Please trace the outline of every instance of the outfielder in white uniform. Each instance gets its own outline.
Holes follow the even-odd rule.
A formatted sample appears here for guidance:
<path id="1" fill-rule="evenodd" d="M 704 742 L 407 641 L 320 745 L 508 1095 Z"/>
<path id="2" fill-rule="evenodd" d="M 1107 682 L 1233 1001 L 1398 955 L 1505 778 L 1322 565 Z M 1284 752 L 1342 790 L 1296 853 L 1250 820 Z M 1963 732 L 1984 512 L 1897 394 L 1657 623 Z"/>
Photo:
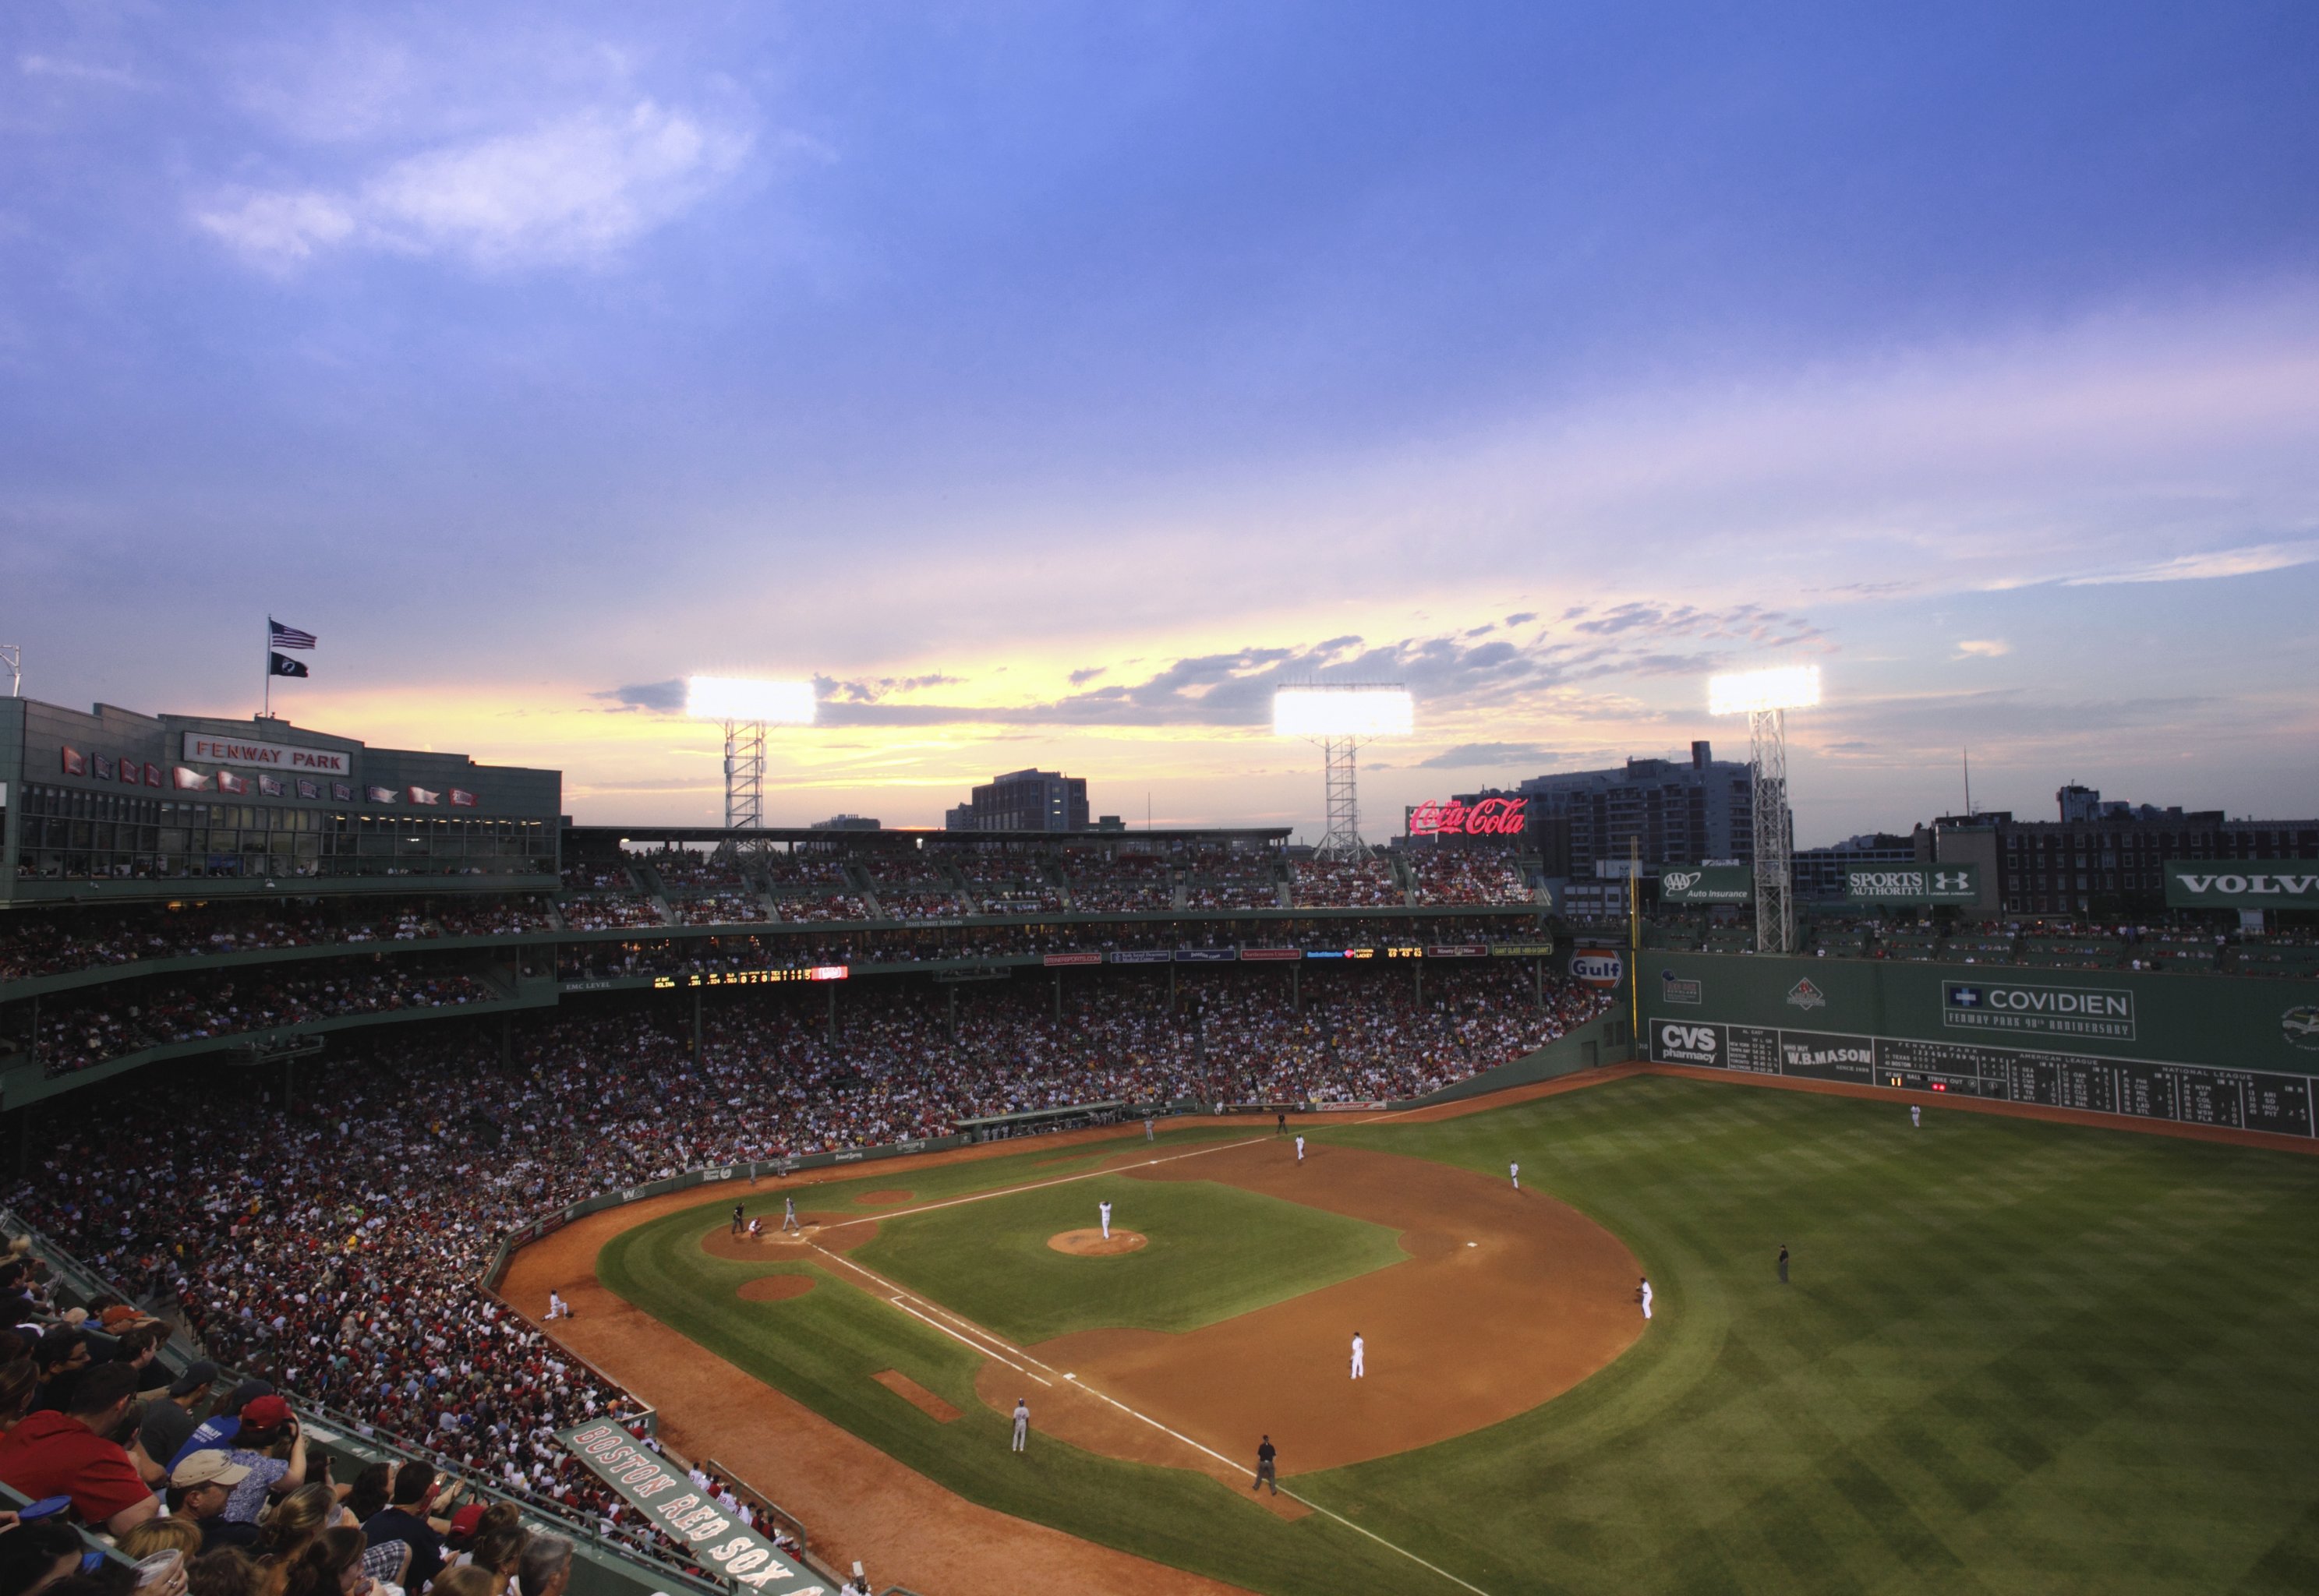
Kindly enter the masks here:
<path id="1" fill-rule="evenodd" d="M 1357 1379 L 1365 1377 L 1365 1340 L 1358 1331 L 1352 1336 L 1350 1354 L 1350 1378 Z"/>
<path id="2" fill-rule="evenodd" d="M 1107 1200 L 1099 1201 L 1099 1217 L 1102 1237 L 1105 1240 L 1109 1238 L 1112 1210 L 1112 1203 Z"/>
<path id="3" fill-rule="evenodd" d="M 1520 1190 L 1519 1178 L 1520 1166 L 1518 1161 L 1510 1162 L 1510 1177 L 1513 1189 L 1517 1191 Z"/>
<path id="4" fill-rule="evenodd" d="M 1921 1105 L 1912 1105 L 1910 1108 L 1910 1114 L 1912 1128 L 1920 1128 L 1921 1119 Z"/>
<path id="5" fill-rule="evenodd" d="M 1647 1276 L 1641 1278 L 1638 1294 L 1643 1317 L 1648 1321 L 1653 1316 L 1653 1289 Z"/>
<path id="6" fill-rule="evenodd" d="M 1300 1163 L 1304 1160 L 1305 1151 L 1305 1138 L 1300 1133 L 1295 1137 L 1295 1147 L 1296 1161 Z"/>
<path id="7" fill-rule="evenodd" d="M 550 1320 L 571 1317 L 570 1304 L 562 1298 L 558 1293 L 552 1289 L 549 1294 L 549 1303 L 547 1316 Z"/>

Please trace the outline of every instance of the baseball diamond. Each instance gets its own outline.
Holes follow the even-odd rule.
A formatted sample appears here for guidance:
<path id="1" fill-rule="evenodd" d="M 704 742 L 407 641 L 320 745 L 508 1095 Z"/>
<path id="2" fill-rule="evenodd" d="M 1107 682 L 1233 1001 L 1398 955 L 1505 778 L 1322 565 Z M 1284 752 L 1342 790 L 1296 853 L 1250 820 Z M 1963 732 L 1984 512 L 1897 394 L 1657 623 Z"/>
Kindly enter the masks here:
<path id="1" fill-rule="evenodd" d="M 1303 1167 L 1254 1115 L 1070 1133 L 1068 1147 L 935 1154 L 913 1162 L 909 1204 L 864 1217 L 865 1176 L 793 1185 L 811 1246 L 753 1261 L 720 1243 L 731 1186 L 675 1193 L 582 1218 L 514 1257 L 508 1288 L 520 1299 L 564 1281 L 581 1310 L 558 1333 L 659 1405 L 666 1435 L 728 1461 L 779 1457 L 799 1500 L 898 1546 L 939 1546 L 970 1591 L 993 1548 L 992 1590 L 1053 1557 L 1056 1531 L 1088 1544 L 1071 1588 L 1141 1591 L 1408 1590 L 1693 1589 L 1737 1579 L 1807 1588 L 1869 1588 L 1926 1556 L 2000 1585 L 2035 1582 L 2069 1524 L 2112 1526 L 2117 1588 L 2167 1587 L 2229 1546 L 2275 1550 L 2237 1565 L 2244 1589 L 2287 1588 L 2319 1454 L 2298 1414 L 2315 1392 L 2286 1327 L 2314 1308 L 2319 1189 L 2311 1160 L 1989 1114 L 1934 1116 L 1916 1141 L 1845 1087 L 1766 1092 L 1620 1071 L 1316 1130 Z M 1047 1244 L 1103 1190 L 1150 1236 L 1133 1255 L 1078 1259 Z M 2124 1423 L 2155 1454 L 2224 1427 L 2249 1450 L 2190 1474 L 2143 1475 L 2105 1438 Z M 820 1288 L 740 1312 L 733 1293 L 768 1268 L 807 1271 Z M 1711 1479 L 1718 1458 L 1776 1489 L 1668 1493 L 1659 1481 Z M 1258 1436 L 1277 1445 L 1280 1495 L 1248 1492 Z M 1005 1441 L 1012 1408 L 1028 1391 L 1037 1443 L 1016 1458 Z M 1370 1373 L 1347 1398 L 1342 1345 L 1356 1327 L 1368 1341 Z M 886 1388 L 899 1377 L 960 1415 L 939 1424 Z M 1758 1232 L 1795 1247 L 1795 1284 L 1774 1277 Z M 1646 1264 L 1658 1300 L 1647 1328 L 1631 1299 Z M 1898 1518 L 1845 1506 L 1908 1491 Z M 2208 1532 L 2152 1536 L 2135 1527 L 2194 1522 Z M 1518 1150 L 1533 1192 L 1502 1178 Z"/>

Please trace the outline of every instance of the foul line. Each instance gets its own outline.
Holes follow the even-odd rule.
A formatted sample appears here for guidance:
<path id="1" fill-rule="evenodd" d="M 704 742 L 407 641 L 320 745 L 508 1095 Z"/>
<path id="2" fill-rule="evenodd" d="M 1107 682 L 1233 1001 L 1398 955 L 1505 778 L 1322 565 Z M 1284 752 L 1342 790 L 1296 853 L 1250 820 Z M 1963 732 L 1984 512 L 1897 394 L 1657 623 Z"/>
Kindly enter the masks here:
<path id="1" fill-rule="evenodd" d="M 1217 1143 L 1176 1154 L 1147 1159 L 1143 1164 L 1092 1171 L 975 1193 L 948 1200 L 876 1213 L 855 1215 L 822 1223 L 820 1229 L 832 1230 L 854 1224 L 933 1212 L 950 1207 L 1114 1174 L 1124 1174 L 1129 1168 L 1146 1168 L 1261 1142 L 1267 1138 L 1252 1137 L 1239 1141 Z"/>
<path id="2" fill-rule="evenodd" d="M 814 1240 L 806 1243 L 823 1257 L 875 1284 L 889 1303 L 906 1313 L 1043 1384 L 1053 1384 L 1006 1354 L 1010 1353 L 1069 1382 L 1071 1385 L 1239 1473 L 1242 1466 L 1234 1460 L 1104 1393 L 1075 1375 L 1064 1373 L 945 1306 L 921 1296 L 910 1296 L 896 1283 Z M 1479 1587 L 1293 1490 L 1278 1492 L 1477 1596 L 1491 1596 Z M 1123 1171 L 1101 1170 L 983 1193 L 882 1214 L 856 1216 L 837 1222 L 841 1225 L 916 1213 Z M 1220 1143 L 1125 1168 L 1146 1167 L 1266 1141 L 1271 1138 L 1251 1137 L 1237 1142 Z M 968 1335 L 909 1305 L 916 1300 L 973 1335 Z"/>

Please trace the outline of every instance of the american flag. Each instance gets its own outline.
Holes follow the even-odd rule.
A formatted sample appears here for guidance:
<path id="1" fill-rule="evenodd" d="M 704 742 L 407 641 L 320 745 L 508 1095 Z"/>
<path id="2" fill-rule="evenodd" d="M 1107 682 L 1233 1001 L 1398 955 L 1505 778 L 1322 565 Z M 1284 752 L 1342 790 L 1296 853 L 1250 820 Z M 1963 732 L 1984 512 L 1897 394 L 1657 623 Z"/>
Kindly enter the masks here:
<path id="1" fill-rule="evenodd" d="M 269 618 L 269 647 L 284 649 L 310 650 L 316 646 L 317 640 L 314 635 L 293 627 L 287 627 Z"/>

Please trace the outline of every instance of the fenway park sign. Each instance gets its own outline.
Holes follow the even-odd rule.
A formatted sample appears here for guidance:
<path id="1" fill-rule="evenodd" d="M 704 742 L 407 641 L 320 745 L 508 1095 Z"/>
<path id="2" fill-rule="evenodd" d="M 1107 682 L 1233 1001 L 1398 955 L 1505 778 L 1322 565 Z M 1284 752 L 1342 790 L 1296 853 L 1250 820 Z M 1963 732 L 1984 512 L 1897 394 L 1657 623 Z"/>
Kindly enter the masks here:
<path id="1" fill-rule="evenodd" d="M 1454 798 L 1446 801 L 1428 800 L 1414 807 L 1408 814 L 1408 831 L 1410 835 L 1517 835 L 1526 829 L 1528 798 L 1485 798 L 1470 804 Z"/>

